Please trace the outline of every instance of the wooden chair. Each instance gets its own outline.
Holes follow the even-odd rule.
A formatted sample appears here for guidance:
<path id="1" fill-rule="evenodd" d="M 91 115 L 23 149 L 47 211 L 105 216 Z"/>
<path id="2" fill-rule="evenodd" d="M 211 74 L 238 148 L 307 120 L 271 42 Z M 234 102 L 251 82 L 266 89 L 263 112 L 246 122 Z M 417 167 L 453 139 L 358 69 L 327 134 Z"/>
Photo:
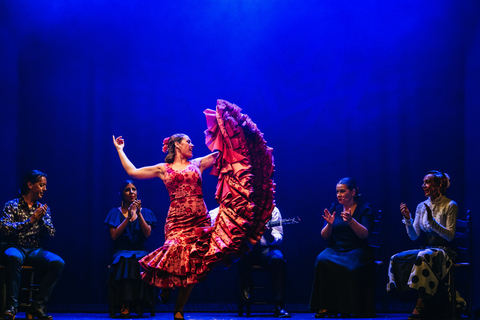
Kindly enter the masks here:
<path id="1" fill-rule="evenodd" d="M 385 257 L 384 248 L 383 227 L 382 216 L 382 212 L 380 209 L 374 219 L 373 227 L 369 234 L 369 243 L 374 255 L 374 259 L 375 271 L 377 275 L 374 277 L 376 282 L 375 287 L 375 295 L 376 301 L 381 300 L 382 310 L 384 312 L 386 312 L 387 308 L 386 304 L 385 291 L 386 282 L 384 281 L 386 272 L 383 269 Z"/>
<path id="2" fill-rule="evenodd" d="M 33 297 L 35 292 L 39 291 L 39 284 L 35 282 L 35 272 L 37 271 L 35 267 L 31 266 L 24 265 L 22 268 L 22 283 L 20 291 L 18 309 L 25 309 L 30 306 L 33 301 Z M 0 265 L 0 289 L 1 293 L 0 298 L 0 314 L 2 317 L 5 312 L 6 295 L 5 266 Z"/>
<path id="3" fill-rule="evenodd" d="M 243 317 L 243 310 L 245 306 L 246 311 L 245 313 L 248 318 L 251 314 L 251 305 L 268 305 L 277 303 L 273 299 L 272 295 L 271 270 L 265 267 L 258 265 L 253 265 L 249 268 L 251 268 L 252 276 L 254 284 L 250 292 L 250 296 L 247 300 L 243 291 L 242 284 L 242 280 L 239 276 L 239 292 L 238 315 L 239 317 Z"/>
<path id="4" fill-rule="evenodd" d="M 472 216 L 469 209 L 467 212 L 466 220 L 457 219 L 456 227 L 455 240 L 457 255 L 457 260 L 453 265 L 449 273 L 450 287 L 450 296 L 452 319 L 457 319 L 456 300 L 456 293 L 455 272 L 466 269 L 467 277 L 469 280 L 467 296 L 466 295 L 468 318 L 473 317 L 472 311 L 473 293 L 472 268 L 471 266 L 473 254 L 472 246 L 473 242 L 472 233 Z"/>
<path id="5" fill-rule="evenodd" d="M 373 250 L 374 254 L 375 264 L 377 267 L 381 267 L 384 263 L 384 256 L 383 235 L 382 212 L 380 209 L 378 213 L 374 219 L 374 224 L 372 229 L 369 235 L 369 240 L 370 246 Z"/>

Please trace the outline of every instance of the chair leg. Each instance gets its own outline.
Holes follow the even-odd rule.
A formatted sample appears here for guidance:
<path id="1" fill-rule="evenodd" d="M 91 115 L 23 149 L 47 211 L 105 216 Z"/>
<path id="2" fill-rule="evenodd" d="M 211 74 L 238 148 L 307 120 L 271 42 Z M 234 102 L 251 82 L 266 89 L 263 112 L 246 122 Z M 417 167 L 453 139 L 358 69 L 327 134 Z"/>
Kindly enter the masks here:
<path id="1" fill-rule="evenodd" d="M 152 317 L 154 317 L 156 313 L 155 306 L 155 305 L 153 302 L 150 308 L 150 313 Z"/>
<path id="2" fill-rule="evenodd" d="M 150 312 L 152 317 L 154 317 L 156 313 L 156 306 L 155 301 L 156 293 L 155 286 L 151 286 L 152 301 L 151 304 Z"/>
<path id="3" fill-rule="evenodd" d="M 115 313 L 114 306 L 113 295 L 112 290 L 110 286 L 108 286 L 108 300 L 109 314 L 110 318 L 115 318 Z"/>
<path id="4" fill-rule="evenodd" d="M 472 305 L 473 303 L 473 285 L 470 285 L 467 292 L 468 292 L 467 309 L 469 319 L 475 319 L 474 310 Z M 473 284 L 472 270 L 470 266 L 469 268 L 468 273 L 468 278 L 471 282 L 469 283 Z"/>
<path id="5" fill-rule="evenodd" d="M 239 317 L 243 317 L 243 303 L 240 301 L 238 304 L 238 315 Z"/>
<path id="6" fill-rule="evenodd" d="M 30 290 L 28 295 L 28 299 L 29 299 L 28 305 L 31 306 L 33 302 L 33 296 L 34 278 L 34 271 L 32 271 L 30 272 L 29 283 L 29 290 Z"/>
<path id="7" fill-rule="evenodd" d="M 450 299 L 451 305 L 452 319 L 455 320 L 457 319 L 456 314 L 456 295 L 455 282 L 454 271 L 455 267 L 453 265 L 450 270 L 449 281 L 450 279 Z"/>
<path id="8" fill-rule="evenodd" d="M 3 316 L 5 312 L 6 294 L 6 289 L 4 269 L 3 266 L 0 271 L 0 288 L 1 292 L 0 301 L 0 314 L 3 318 Z"/>

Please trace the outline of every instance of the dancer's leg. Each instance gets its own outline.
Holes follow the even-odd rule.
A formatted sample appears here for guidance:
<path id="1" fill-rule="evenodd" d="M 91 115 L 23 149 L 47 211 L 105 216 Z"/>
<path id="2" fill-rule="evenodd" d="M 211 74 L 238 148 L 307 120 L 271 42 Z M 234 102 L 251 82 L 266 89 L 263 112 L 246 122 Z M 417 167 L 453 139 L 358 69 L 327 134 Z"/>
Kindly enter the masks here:
<path id="1" fill-rule="evenodd" d="M 174 316 L 175 319 L 183 319 L 183 309 L 193 289 L 194 285 L 190 285 L 190 286 L 179 288 L 179 291 L 175 307 Z"/>

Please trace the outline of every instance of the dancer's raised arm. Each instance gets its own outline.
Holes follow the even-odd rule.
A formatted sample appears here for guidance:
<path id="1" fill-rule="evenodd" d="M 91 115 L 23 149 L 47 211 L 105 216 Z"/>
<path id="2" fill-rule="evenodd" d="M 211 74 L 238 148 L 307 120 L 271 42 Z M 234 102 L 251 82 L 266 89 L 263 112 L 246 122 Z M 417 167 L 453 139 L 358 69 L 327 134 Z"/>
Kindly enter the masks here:
<path id="1" fill-rule="evenodd" d="M 129 176 L 136 179 L 148 179 L 157 178 L 164 179 L 164 165 L 161 163 L 151 166 L 147 166 L 139 168 L 136 168 L 126 155 L 124 151 L 125 143 L 124 139 L 120 136 L 116 138 L 112 135 L 114 145 L 116 148 L 121 162 L 123 167 Z"/>
<path id="2" fill-rule="evenodd" d="M 219 154 L 218 151 L 210 154 L 201 158 L 200 165 L 200 169 L 202 173 L 203 171 L 203 170 L 207 169 L 213 166 L 214 163 Z"/>

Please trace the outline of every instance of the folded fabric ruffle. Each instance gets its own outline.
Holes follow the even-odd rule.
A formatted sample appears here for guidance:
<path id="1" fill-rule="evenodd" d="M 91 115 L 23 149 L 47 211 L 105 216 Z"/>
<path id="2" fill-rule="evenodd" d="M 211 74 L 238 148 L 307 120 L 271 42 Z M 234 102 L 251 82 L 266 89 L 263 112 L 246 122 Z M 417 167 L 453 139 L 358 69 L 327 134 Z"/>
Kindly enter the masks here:
<path id="1" fill-rule="evenodd" d="M 142 273 L 142 279 L 152 285 L 163 288 L 185 287 L 189 285 L 194 284 L 204 279 L 206 275 L 206 269 L 201 259 L 197 256 L 191 254 L 193 250 L 194 244 L 169 243 L 168 240 L 163 246 L 157 249 L 139 261 L 143 268 L 150 271 Z"/>
<path id="2" fill-rule="evenodd" d="M 208 109 L 204 111 L 207 120 L 206 143 L 211 151 L 219 150 L 219 154 L 210 174 L 219 176 L 215 197 L 220 206 L 218 215 L 213 228 L 196 242 L 193 254 L 201 257 L 206 271 L 213 268 L 219 263 L 228 264 L 252 248 L 260 239 L 265 230 L 265 225 L 271 218 L 271 214 L 274 208 L 274 199 L 275 185 L 273 181 L 274 167 L 272 149 L 267 146 L 262 134 L 248 116 L 241 113 L 241 109 L 236 105 L 224 100 L 217 100 L 216 111 Z"/>

